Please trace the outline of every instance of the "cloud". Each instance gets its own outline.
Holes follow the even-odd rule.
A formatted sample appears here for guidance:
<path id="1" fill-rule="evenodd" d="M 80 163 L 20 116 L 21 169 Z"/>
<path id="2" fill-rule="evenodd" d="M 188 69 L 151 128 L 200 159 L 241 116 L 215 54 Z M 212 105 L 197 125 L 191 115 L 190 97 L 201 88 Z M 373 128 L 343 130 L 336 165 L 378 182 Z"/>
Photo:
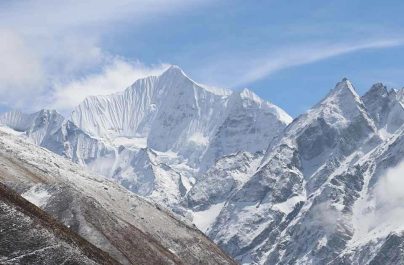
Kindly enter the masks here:
<path id="1" fill-rule="evenodd" d="M 0 29 L 0 77 L 0 97 L 3 104 L 10 100 L 17 104 L 22 101 L 21 95 L 25 94 L 28 98 L 34 94 L 42 93 L 40 87 L 41 87 L 44 81 L 44 74 L 42 64 L 40 60 L 24 41 L 22 37 L 14 32 L 2 29 Z"/>
<path id="2" fill-rule="evenodd" d="M 326 234 L 331 234 L 335 232 L 336 231 L 341 218 L 342 218 L 342 214 L 336 209 L 333 207 L 327 202 L 323 202 L 314 206 L 311 211 L 311 218 L 310 222 L 306 223 L 310 228 L 316 227 L 317 230 L 320 226 Z"/>
<path id="3" fill-rule="evenodd" d="M 12 108 L 16 108 L 31 111 L 44 107 L 44 99 L 49 96 L 52 89 L 53 84 L 59 84 L 66 81 L 81 75 L 85 75 L 89 72 L 103 67 L 111 61 L 112 56 L 102 51 L 95 40 L 90 38 L 78 38 L 72 35 L 63 37 L 62 39 L 43 40 L 39 43 L 48 43 L 45 45 L 38 47 L 38 42 L 32 41 L 16 31 L 4 29 L 0 29 L 0 93 L 1 99 L 0 104 Z"/>
<path id="4" fill-rule="evenodd" d="M 268 52 L 260 52 L 260 54 L 249 54 L 242 56 L 234 54 L 228 57 L 224 58 L 217 57 L 215 60 L 205 67 L 204 75 L 213 77 L 216 82 L 224 83 L 230 87 L 239 87 L 267 77 L 281 70 L 293 67 L 312 63 L 333 57 L 368 49 L 377 49 L 386 48 L 404 45 L 404 39 L 388 39 L 361 41 L 346 43 L 328 43 L 324 42 L 305 44 L 295 44 L 288 47 L 275 49 Z M 222 73 L 222 69 L 226 69 L 226 73 L 231 73 L 230 78 L 224 79 L 214 73 Z"/>
<path id="5" fill-rule="evenodd" d="M 59 38 L 54 38 L 49 40 L 49 45 L 44 45 L 43 48 L 37 50 L 38 54 L 40 54 L 46 68 L 47 74 L 51 76 L 53 80 L 60 78 L 69 78 L 101 66 L 109 61 L 111 56 L 101 49 L 99 41 L 95 38 L 89 36 L 85 37 L 74 35 L 69 35 Z"/>
<path id="6" fill-rule="evenodd" d="M 116 86 L 123 85 L 120 89 L 124 89 L 130 83 L 128 79 L 140 77 L 144 72 L 154 72 L 151 68 L 136 62 L 132 63 L 125 60 L 118 60 L 118 55 L 112 54 L 103 47 L 103 38 L 124 23 L 132 28 L 138 27 L 149 21 L 155 21 L 176 13 L 180 13 L 206 2 L 199 0 L 195 1 L 175 0 L 171 1 L 159 0 L 95 0 L 81 1 L 77 0 L 57 1 L 46 0 L 40 1 L 29 0 L 25 1 L 6 1 L 0 2 L 0 98 L 0 104 L 8 108 L 17 108 L 26 111 L 33 111 L 46 105 L 52 105 L 56 108 L 67 108 L 87 93 L 82 85 L 87 84 L 93 87 L 86 89 L 95 94 L 105 94 L 105 83 L 113 86 L 109 91 L 116 91 Z M 68 93 L 72 91 L 81 91 L 70 98 L 63 96 L 64 89 Z M 50 100 L 57 100 L 53 103 L 49 104 Z"/>
<path id="7" fill-rule="evenodd" d="M 32 0 L 26 1 L 11 1 L 1 4 L 0 13 L 2 19 L 1 23 L 10 27 L 31 35 L 36 34 L 48 35 L 51 33 L 61 32 L 65 33 L 72 30 L 78 31 L 82 30 L 86 31 L 90 28 L 93 30 L 105 30 L 100 28 L 100 26 L 105 27 L 109 24 L 127 20 L 129 17 L 132 21 L 131 26 L 140 25 L 146 21 L 159 19 L 159 16 L 183 11 L 188 8 L 196 7 L 205 3 L 207 1 L 197 0 L 192 1 L 180 0 L 173 0 L 169 1 L 163 0 L 88 0 L 85 1 L 75 0 L 56 1 L 48 0 L 37 1 Z"/>
<path id="8" fill-rule="evenodd" d="M 65 83 L 57 83 L 53 88 L 50 96 L 51 100 L 50 107 L 63 111 L 67 111 L 78 105 L 86 97 L 92 95 L 106 95 L 123 91 L 123 89 L 131 85 L 135 80 L 152 75 L 157 75 L 164 71 L 169 66 L 165 64 L 151 66 L 147 66 L 139 62 L 132 63 L 119 58 L 114 58 L 111 63 L 104 66 L 102 70 L 98 73 L 91 74 L 80 79 Z"/>
<path id="9" fill-rule="evenodd" d="M 387 171 L 385 175 L 381 178 L 375 188 L 376 207 L 377 217 L 377 223 L 389 222 L 393 222 L 398 224 L 402 226 L 404 223 L 404 207 L 403 203 L 404 199 L 404 161 L 398 165 L 398 166 Z"/>
<path id="10" fill-rule="evenodd" d="M 359 201 L 354 212 L 355 228 L 356 226 L 355 236 L 356 240 L 365 240 L 370 234 L 372 237 L 379 236 L 386 236 L 393 231 L 404 230 L 404 207 L 403 203 L 404 199 L 404 161 L 395 167 L 390 169 L 382 176 L 380 178 L 368 196 Z"/>
<path id="11" fill-rule="evenodd" d="M 106 69 L 115 67 L 113 61 L 120 56 L 110 52 L 104 42 L 109 38 L 109 34 L 118 28 L 125 27 L 135 30 L 150 22 L 167 19 L 174 15 L 181 14 L 191 9 L 195 9 L 214 1 L 197 0 L 193 1 L 179 0 L 89 0 L 85 1 L 73 0 L 60 1 L 44 0 L 28 0 L 24 1 L 0 1 L 0 55 L 2 59 L 0 66 L 3 71 L 0 75 L 0 103 L 9 107 L 32 111 L 54 99 L 61 104 L 50 104 L 67 108 L 74 100 L 70 99 L 63 103 L 59 98 L 62 88 L 67 89 L 68 85 L 79 84 L 98 75 L 110 73 Z M 258 45 L 259 51 L 255 51 L 254 47 L 222 56 L 228 50 L 233 50 L 228 45 L 217 50 L 208 48 L 211 58 L 202 54 L 196 59 L 189 55 L 191 61 L 188 65 L 193 74 L 205 82 L 220 86 L 240 87 L 261 79 L 283 69 L 314 62 L 339 55 L 366 49 L 391 47 L 403 44 L 403 40 L 379 37 L 378 41 L 354 41 L 347 43 L 327 43 L 323 42 L 307 43 L 297 43 L 281 48 L 265 49 Z M 174 58 L 188 58 L 183 54 L 176 54 Z M 199 44 L 195 44 L 191 50 L 195 54 Z M 124 59 L 128 64 L 137 65 L 137 62 L 131 63 Z M 142 54 L 133 50 L 133 54 Z M 36 104 L 31 104 L 34 97 Z"/>

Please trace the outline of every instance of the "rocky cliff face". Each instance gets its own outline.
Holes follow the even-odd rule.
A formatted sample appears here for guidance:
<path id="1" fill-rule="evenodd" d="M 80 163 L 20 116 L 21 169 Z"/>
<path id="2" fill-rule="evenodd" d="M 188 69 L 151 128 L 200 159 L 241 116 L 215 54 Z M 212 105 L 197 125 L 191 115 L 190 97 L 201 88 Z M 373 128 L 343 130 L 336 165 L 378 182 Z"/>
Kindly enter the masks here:
<path id="1" fill-rule="evenodd" d="M 399 103 L 397 98 L 381 93 L 371 96 L 375 92 L 376 86 L 362 98 L 358 96 L 350 82 L 343 79 L 327 97 L 305 114 L 297 118 L 288 126 L 280 139 L 271 143 L 258 170 L 251 175 L 243 186 L 226 201 L 218 216 L 208 230 L 208 235 L 227 251 L 243 264 L 327 264 L 331 262 L 338 264 L 374 264 L 386 250 L 385 245 L 395 240 L 399 243 L 393 247 L 399 247 L 400 229 L 385 228 L 383 234 L 377 233 L 379 227 L 368 226 L 365 231 L 374 235 L 361 238 L 362 229 L 360 223 L 366 219 L 361 213 L 378 209 L 370 207 L 378 200 L 373 187 L 388 168 L 396 167 L 404 157 L 402 151 L 403 123 L 398 119 L 375 119 L 375 114 L 380 114 L 380 101 L 388 100 L 389 107 Z M 386 108 L 383 114 L 386 118 L 401 112 L 402 104 L 400 109 Z M 385 261 L 390 265 L 401 259 L 400 255 Z M 384 128 L 389 128 L 390 137 L 386 137 Z M 384 156 L 388 156 L 391 162 L 386 165 Z M 367 254 L 370 248 L 375 256 Z"/>
<path id="2" fill-rule="evenodd" d="M 386 87 L 383 84 L 379 83 L 374 85 L 362 98 L 364 103 L 370 115 L 373 119 L 381 134 L 387 137 L 391 134 L 394 134 L 400 126 L 404 123 L 404 115 L 403 104 L 400 100 L 402 92 L 394 90 L 388 91 Z"/>

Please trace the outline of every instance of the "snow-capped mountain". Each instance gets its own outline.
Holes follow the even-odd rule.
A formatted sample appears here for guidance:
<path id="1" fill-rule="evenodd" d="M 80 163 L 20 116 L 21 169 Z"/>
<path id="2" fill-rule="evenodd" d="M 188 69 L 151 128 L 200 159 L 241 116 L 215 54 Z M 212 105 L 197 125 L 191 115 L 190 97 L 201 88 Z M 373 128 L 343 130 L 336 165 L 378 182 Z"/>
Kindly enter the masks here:
<path id="1" fill-rule="evenodd" d="M 64 117 L 54 110 L 42 110 L 32 114 L 25 114 L 21 112 L 17 111 L 13 111 L 5 113 L 0 116 L 0 123 L 20 132 L 25 132 L 29 140 L 38 145 L 47 145 L 51 141 L 50 136 L 56 133 L 61 127 L 64 121 Z"/>
<path id="2" fill-rule="evenodd" d="M 174 66 L 160 75 L 139 80 L 123 92 L 107 96 L 89 97 L 74 110 L 70 119 L 61 122 L 59 129 L 46 130 L 46 140 L 34 142 L 116 181 L 129 190 L 163 204 L 191 221 L 229 254 L 242 264 L 399 264 L 404 261 L 403 210 L 399 203 L 404 194 L 397 186 L 403 183 L 397 177 L 404 168 L 404 89 L 389 90 L 382 84 L 376 84 L 361 98 L 349 80 L 343 79 L 318 104 L 292 121 L 284 111 L 258 97 L 248 90 L 237 92 L 200 85 L 187 77 L 179 68 Z M 3 114 L 0 121 L 23 134 L 28 139 L 37 126 L 27 125 L 25 115 Z M 50 121 L 42 124 L 54 124 Z"/>
<path id="3" fill-rule="evenodd" d="M 261 99 L 252 92 L 246 89 L 240 92 L 203 86 L 188 78 L 178 66 L 172 66 L 159 76 L 153 76 L 138 80 L 123 92 L 107 96 L 94 96 L 86 98 L 72 113 L 71 118 L 65 121 L 53 111 L 43 111 L 39 113 L 53 113 L 54 115 L 26 115 L 16 112 L 7 113 L 0 116 L 1 123 L 21 132 L 36 143 L 56 153 L 67 157 L 75 162 L 86 166 L 92 170 L 116 181 L 135 193 L 148 197 L 173 208 L 178 204 L 200 176 L 220 157 L 241 151 L 254 153 L 265 150 L 268 143 L 278 136 L 291 120 L 291 117 L 275 105 Z M 42 122 L 31 122 L 35 116 Z"/>
<path id="4" fill-rule="evenodd" d="M 249 180 L 226 200 L 221 202 L 222 208 L 215 210 L 219 213 L 208 229 L 206 233 L 229 253 L 243 264 L 375 264 L 387 254 L 387 245 L 398 250 L 403 242 L 401 235 L 402 227 L 398 226 L 385 228 L 362 225 L 365 221 L 364 213 L 371 216 L 377 207 L 377 195 L 374 188 L 387 169 L 397 166 L 404 158 L 402 105 L 398 104 L 398 99 L 379 85 L 375 85 L 363 98 L 359 97 L 350 82 L 345 79 L 331 91 L 327 97 L 305 114 L 294 120 L 285 130 L 282 137 L 270 144 L 258 170 L 249 176 L 243 177 Z M 384 259 L 384 264 L 394 264 L 404 256 L 402 252 Z M 387 99 L 388 103 L 382 113 L 379 109 L 380 102 Z M 375 114 L 383 114 L 383 119 L 375 119 Z M 387 131 L 391 137 L 385 137 Z M 384 117 L 398 117 L 393 119 Z"/>
<path id="5" fill-rule="evenodd" d="M 199 169 L 206 169 L 219 157 L 239 151 L 258 152 L 292 120 L 283 110 L 261 99 L 252 92 L 246 89 L 239 93 L 228 90 L 208 87 L 198 84 L 186 76 L 181 69 L 176 66 L 172 66 L 161 75 L 157 77 L 153 76 L 137 81 L 123 92 L 114 95 L 89 97 L 74 110 L 71 117 L 72 122 L 92 137 L 109 140 L 116 145 L 123 144 L 126 140 L 132 147 L 143 148 L 147 147 L 160 152 L 174 152 L 180 159 L 186 159 L 189 166 Z"/>

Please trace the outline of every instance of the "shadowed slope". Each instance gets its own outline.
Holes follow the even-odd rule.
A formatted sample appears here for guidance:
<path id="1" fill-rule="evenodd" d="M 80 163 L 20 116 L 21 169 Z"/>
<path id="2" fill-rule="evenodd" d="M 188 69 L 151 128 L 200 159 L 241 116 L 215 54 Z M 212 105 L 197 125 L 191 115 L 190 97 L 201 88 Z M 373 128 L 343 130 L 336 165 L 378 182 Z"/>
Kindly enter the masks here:
<path id="1" fill-rule="evenodd" d="M 0 183 L 0 229 L 1 233 L 0 242 L 0 264 L 60 264 L 64 263 L 73 264 L 119 264 L 106 253 L 97 248 L 58 222 L 43 211 L 23 198 L 17 193 Z"/>

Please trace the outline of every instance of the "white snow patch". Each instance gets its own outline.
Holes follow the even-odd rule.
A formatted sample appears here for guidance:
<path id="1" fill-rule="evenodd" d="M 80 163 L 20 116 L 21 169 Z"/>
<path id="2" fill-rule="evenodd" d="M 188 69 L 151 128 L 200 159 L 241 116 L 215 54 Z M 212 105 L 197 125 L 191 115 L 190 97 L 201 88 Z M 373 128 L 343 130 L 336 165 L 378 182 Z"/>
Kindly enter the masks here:
<path id="1" fill-rule="evenodd" d="M 132 138 L 122 137 L 118 137 L 114 139 L 113 144 L 116 146 L 122 146 L 120 145 L 130 148 L 136 148 L 138 149 L 147 147 L 147 138 L 143 137 L 144 138 Z"/>
<path id="2" fill-rule="evenodd" d="M 42 206 L 46 205 L 46 204 L 48 200 L 51 196 L 48 192 L 48 191 L 42 188 L 37 186 L 34 186 L 22 194 L 20 195 L 24 198 L 32 203 L 38 207 L 42 207 Z"/>
<path id="3" fill-rule="evenodd" d="M 325 236 L 323 236 L 318 242 L 317 246 L 317 250 L 320 250 L 321 248 L 326 246 L 328 241 L 327 237 Z"/>
<path id="4" fill-rule="evenodd" d="M 190 191 L 193 186 L 193 184 L 190 179 L 186 178 L 188 177 L 181 176 L 181 181 L 183 185 L 187 191 L 188 192 Z"/>
<path id="5" fill-rule="evenodd" d="M 0 125 L 0 130 L 3 132 L 10 134 L 19 136 L 24 134 L 24 132 L 21 132 L 14 130 L 11 128 L 7 126 Z"/>
<path id="6" fill-rule="evenodd" d="M 404 209 L 402 202 L 404 199 L 404 192 L 402 188 L 404 184 L 403 175 L 404 177 L 404 161 L 396 167 L 388 170 L 384 176 L 382 176 L 375 186 L 373 190 L 363 198 L 360 199 L 355 207 L 353 220 L 354 222 L 355 232 L 350 244 L 352 246 L 364 244 L 377 238 L 384 238 L 394 231 L 399 232 L 404 231 Z"/>
<path id="7" fill-rule="evenodd" d="M 160 157 L 158 158 L 165 159 L 163 158 L 170 159 L 176 159 L 178 158 L 178 154 L 175 152 L 171 150 L 170 150 L 163 152 L 155 150 L 152 151 L 154 152 Z"/>
<path id="8" fill-rule="evenodd" d="M 204 146 L 205 146 L 209 144 L 209 138 L 204 136 L 202 133 L 194 133 L 189 139 L 190 142 L 192 142 L 197 145 Z"/>
<path id="9" fill-rule="evenodd" d="M 302 195 L 299 195 L 292 197 L 287 200 L 284 202 L 276 204 L 273 205 L 273 209 L 284 213 L 287 214 L 293 211 L 294 208 L 297 203 L 305 200 L 305 197 L 301 196 Z"/>
<path id="10" fill-rule="evenodd" d="M 206 232 L 209 227 L 213 224 L 217 217 L 220 213 L 225 203 L 226 202 L 222 202 L 211 206 L 210 208 L 204 211 L 196 212 L 193 213 L 193 223 L 195 224 L 197 228 L 203 232 Z"/>

